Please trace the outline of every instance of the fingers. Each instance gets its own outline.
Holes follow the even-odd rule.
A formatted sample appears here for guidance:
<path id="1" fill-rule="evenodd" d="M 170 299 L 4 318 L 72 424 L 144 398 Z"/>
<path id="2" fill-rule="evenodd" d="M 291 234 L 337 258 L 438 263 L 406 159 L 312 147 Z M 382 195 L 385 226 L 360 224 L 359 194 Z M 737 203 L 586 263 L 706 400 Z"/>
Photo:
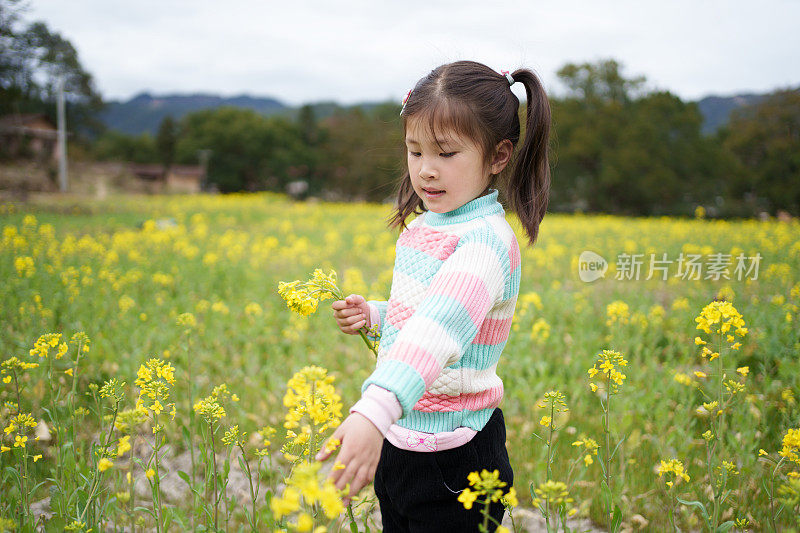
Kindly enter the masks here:
<path id="1" fill-rule="evenodd" d="M 340 310 L 334 310 L 334 316 L 338 318 L 344 318 L 351 317 L 357 315 L 364 315 L 363 310 L 358 307 L 350 307 Z"/>
<path id="2" fill-rule="evenodd" d="M 327 451 L 328 443 L 331 437 L 324 441 L 319 451 L 314 458 L 318 461 L 326 461 L 333 451 Z"/>
<path id="3" fill-rule="evenodd" d="M 349 307 L 349 303 L 348 305 L 345 300 L 335 300 L 331 305 L 332 308 L 336 311 L 338 311 L 346 308 Z"/>
<path id="4" fill-rule="evenodd" d="M 351 294 L 345 298 L 345 301 L 351 305 L 360 306 L 367 303 L 363 296 L 356 294 Z"/>
<path id="5" fill-rule="evenodd" d="M 363 306 L 367 305 L 364 297 L 360 295 L 355 294 L 351 294 L 343 300 L 337 300 L 332 303 L 332 308 L 335 310 L 339 310 L 344 309 L 350 307 L 356 307 Z"/>
<path id="6" fill-rule="evenodd" d="M 360 329 L 367 325 L 367 315 L 362 307 L 348 303 L 348 298 L 351 302 L 354 296 L 352 295 L 343 300 L 335 301 L 332 306 L 337 324 L 344 333 L 353 334 L 357 334 Z M 363 300 L 363 297 L 355 295 L 359 299 Z"/>
<path id="7" fill-rule="evenodd" d="M 357 334 L 360 329 L 366 325 L 366 321 L 362 315 L 355 315 L 355 316 L 339 319 L 337 317 L 337 323 L 340 328 L 344 333 L 353 334 Z"/>
<path id="8" fill-rule="evenodd" d="M 342 490 L 349 485 L 349 491 L 347 497 L 343 503 L 346 507 L 350 499 L 358 495 L 358 493 L 374 479 L 375 469 L 375 465 L 365 464 L 355 464 L 357 461 L 352 461 L 347 465 L 345 469 L 339 470 L 340 475 L 334 478 L 335 471 L 331 473 L 331 478 L 337 489 Z"/>
<path id="9" fill-rule="evenodd" d="M 368 318 L 369 308 L 363 296 L 352 294 L 342 300 L 338 300 L 332 303 L 332 307 L 337 324 L 344 333 L 351 334 L 357 334 L 360 329 L 368 325 Z"/>

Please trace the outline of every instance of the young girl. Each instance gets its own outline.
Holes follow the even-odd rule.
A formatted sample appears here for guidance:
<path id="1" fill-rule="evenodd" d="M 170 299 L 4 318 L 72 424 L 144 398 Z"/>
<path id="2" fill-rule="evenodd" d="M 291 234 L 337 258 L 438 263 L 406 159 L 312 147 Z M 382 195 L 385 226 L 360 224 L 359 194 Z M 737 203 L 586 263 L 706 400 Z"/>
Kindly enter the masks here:
<path id="1" fill-rule="evenodd" d="M 468 512 L 458 498 L 471 471 L 497 470 L 510 489 L 514 479 L 505 444 L 505 426 L 500 406 L 504 387 L 495 370 L 508 336 L 520 284 L 520 250 L 493 186 L 499 176 L 507 174 L 506 196 L 533 245 L 548 204 L 549 185 L 548 144 L 551 111 L 544 89 L 535 74 L 525 68 L 501 75 L 481 63 L 462 61 L 439 66 L 415 85 L 401 110 L 406 138 L 408 172 L 403 176 L 390 226 L 404 228 L 396 244 L 396 259 L 389 301 L 368 301 L 356 294 L 333 304 L 335 319 L 343 332 L 356 335 L 361 328 L 379 324 L 381 335 L 377 368 L 362 386 L 362 396 L 332 436 L 342 442 L 337 458 L 345 467 L 330 474 L 340 489 L 349 483 L 352 496 L 373 479 L 385 532 L 474 532 L 483 520 L 476 505 Z M 523 83 L 527 96 L 526 134 L 509 172 L 503 174 L 520 140 L 519 102 L 509 85 Z M 490 513 L 500 523 L 503 505 L 494 503 Z M 406 225 L 411 213 L 420 215 Z M 323 452 L 317 458 L 323 461 L 330 454 Z"/>

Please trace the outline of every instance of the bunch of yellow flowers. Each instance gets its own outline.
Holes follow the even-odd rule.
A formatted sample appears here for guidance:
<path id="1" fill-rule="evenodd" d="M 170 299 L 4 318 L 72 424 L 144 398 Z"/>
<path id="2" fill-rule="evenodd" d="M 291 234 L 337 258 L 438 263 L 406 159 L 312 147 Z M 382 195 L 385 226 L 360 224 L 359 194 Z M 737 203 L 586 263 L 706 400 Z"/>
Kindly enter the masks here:
<path id="1" fill-rule="evenodd" d="M 140 394 L 137 403 L 137 408 L 142 408 L 156 416 L 170 407 L 170 414 L 174 419 L 175 413 L 175 403 L 168 403 L 170 386 L 174 384 L 174 367 L 170 364 L 158 359 L 152 358 L 140 366 L 135 383 L 140 389 Z"/>
<path id="2" fill-rule="evenodd" d="M 299 427 L 299 423 L 307 413 L 312 422 L 319 427 L 319 432 L 323 432 L 330 428 L 338 427 L 341 421 L 343 404 L 333 385 L 335 377 L 327 375 L 327 370 L 317 366 L 308 366 L 295 373 L 287 383 L 287 390 L 282 402 L 288 410 L 285 419 L 284 428 L 291 429 Z"/>
<path id="3" fill-rule="evenodd" d="M 319 504 L 326 518 L 333 520 L 345 510 L 341 497 L 343 491 L 339 491 L 328 477 L 321 485 L 319 471 L 321 463 L 315 462 L 298 464 L 286 481 L 286 487 L 282 495 L 273 497 L 270 502 L 270 506 L 277 520 L 301 510 L 304 506 L 313 511 L 315 504 Z M 315 517 L 304 509 L 299 513 L 294 522 L 289 522 L 289 527 L 296 531 L 313 531 L 313 533 L 323 533 L 327 531 L 326 527 L 321 525 L 314 528 Z"/>
<path id="4" fill-rule="evenodd" d="M 675 481 L 667 480 L 666 485 L 671 488 L 675 482 L 682 480 L 687 482 L 691 479 L 686 472 L 683 463 L 676 459 L 671 459 L 668 461 L 661 460 L 660 465 L 658 468 L 658 477 L 660 478 L 664 475 L 671 473 L 675 475 Z"/>
<path id="5" fill-rule="evenodd" d="M 332 270 L 329 274 L 325 274 L 321 269 L 315 269 L 311 279 L 303 282 L 299 280 L 288 282 L 279 282 L 278 287 L 279 295 L 286 301 L 288 308 L 302 316 L 308 316 L 316 311 L 319 302 L 336 297 L 341 299 L 341 292 L 336 284 L 336 272 Z"/>
<path id="6" fill-rule="evenodd" d="M 533 500 L 534 505 L 540 506 L 544 503 L 556 506 L 563 504 L 570 505 L 574 500 L 569 495 L 568 487 L 564 482 L 548 480 L 534 489 L 535 498 Z M 575 514 L 575 510 L 573 508 L 568 514 L 570 515 Z"/>
<path id="7" fill-rule="evenodd" d="M 195 412 L 209 424 L 226 416 L 226 413 L 221 402 L 231 396 L 225 383 L 213 388 L 211 395 L 196 402 L 193 406 Z"/>
<path id="8" fill-rule="evenodd" d="M 462 503 L 464 508 L 468 510 L 472 508 L 474 502 L 480 498 L 485 498 L 478 503 L 489 501 L 496 502 L 503 498 L 507 501 L 510 506 L 514 506 L 518 505 L 515 489 L 513 487 L 504 495 L 502 488 L 508 484 L 499 479 L 499 471 L 495 469 L 492 473 L 484 469 L 480 472 L 471 472 L 467 477 L 470 487 L 465 488 L 458 497 L 458 501 Z"/>
<path id="9" fill-rule="evenodd" d="M 800 428 L 788 429 L 782 440 L 782 448 L 779 455 L 800 466 Z"/>
<path id="10" fill-rule="evenodd" d="M 629 307 L 627 303 L 617 300 L 608 304 L 606 309 L 607 319 L 606 323 L 609 327 L 615 323 L 625 324 L 629 322 Z"/>
<path id="11" fill-rule="evenodd" d="M 564 394 L 556 390 L 546 392 L 542 400 L 537 403 L 537 408 L 544 409 L 549 407 L 551 415 L 544 415 L 540 420 L 540 425 L 547 427 L 552 427 L 555 429 L 552 418 L 552 414 L 563 412 L 567 412 L 569 410 L 565 402 L 566 398 Z"/>
<path id="12" fill-rule="evenodd" d="M 589 376 L 593 378 L 599 373 L 604 374 L 609 384 L 609 394 L 615 394 L 619 392 L 619 387 L 626 378 L 626 375 L 616 369 L 627 366 L 627 362 L 619 352 L 612 350 L 604 350 L 598 356 L 598 361 L 588 371 Z M 590 383 L 590 387 L 594 393 L 598 389 L 594 383 Z"/>
<path id="13" fill-rule="evenodd" d="M 4 429 L 4 433 L 3 437 L 13 435 L 14 439 L 13 447 L 26 448 L 28 437 L 29 428 L 35 428 L 38 424 L 30 414 L 25 413 L 21 413 L 16 416 L 11 418 L 8 424 Z M 3 452 L 11 450 L 11 446 L 3 446 L 0 449 Z"/>
<path id="14" fill-rule="evenodd" d="M 737 350 L 742 344 L 736 339 L 736 335 L 743 338 L 748 332 L 743 317 L 729 301 L 713 301 L 704 307 L 699 316 L 695 318 L 697 325 L 696 329 L 701 330 L 707 334 L 715 333 L 726 336 L 726 341 L 730 343 L 730 349 Z M 712 362 L 720 354 L 708 348 L 705 340 L 698 336 L 695 340 L 695 344 L 703 346 L 702 353 L 704 359 L 707 355 Z"/>
<path id="15" fill-rule="evenodd" d="M 58 347 L 54 357 L 58 359 L 62 358 L 66 353 L 68 349 L 68 345 L 61 341 L 61 333 L 49 333 L 41 336 L 36 340 L 34 346 L 29 352 L 31 356 L 37 356 L 41 358 L 47 358 L 50 354 L 50 349 Z"/>
<path id="16" fill-rule="evenodd" d="M 583 459 L 586 468 L 594 462 L 592 456 L 597 456 L 599 447 L 599 445 L 594 439 L 587 437 L 583 438 L 573 442 L 571 446 L 582 447 L 585 452 Z"/>

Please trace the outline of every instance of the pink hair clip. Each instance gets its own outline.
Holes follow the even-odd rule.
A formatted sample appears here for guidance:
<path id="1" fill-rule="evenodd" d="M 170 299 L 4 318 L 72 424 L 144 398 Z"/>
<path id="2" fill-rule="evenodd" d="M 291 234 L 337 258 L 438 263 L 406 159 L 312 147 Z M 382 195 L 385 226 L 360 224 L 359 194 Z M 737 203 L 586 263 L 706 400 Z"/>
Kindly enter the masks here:
<path id="1" fill-rule="evenodd" d="M 403 100 L 401 109 L 400 116 L 402 116 L 404 109 L 405 111 L 406 104 L 410 97 L 412 93 L 413 89 L 411 90 L 409 90 L 407 94 Z"/>

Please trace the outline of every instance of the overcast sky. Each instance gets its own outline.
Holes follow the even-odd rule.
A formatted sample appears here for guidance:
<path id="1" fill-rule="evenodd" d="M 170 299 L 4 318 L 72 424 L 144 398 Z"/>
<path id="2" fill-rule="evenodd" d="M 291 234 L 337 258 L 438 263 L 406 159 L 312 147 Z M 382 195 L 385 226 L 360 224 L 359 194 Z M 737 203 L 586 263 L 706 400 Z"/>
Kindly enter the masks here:
<path id="1" fill-rule="evenodd" d="M 243 94 L 274 97 L 290 105 L 329 99 L 346 104 L 365 101 L 400 100 L 419 78 L 441 63 L 470 58 L 500 70 L 526 66 L 539 74 L 550 92 L 561 92 L 555 72 L 566 63 L 612 58 L 622 62 L 626 76 L 645 75 L 650 87 L 671 91 L 690 101 L 711 94 L 726 95 L 800 85 L 800 0 L 566 0 L 517 2 L 482 0 L 371 1 L 367 0 L 113 0 L 31 0 L 25 20 L 41 20 L 75 44 L 84 67 L 94 75 L 97 87 L 105 99 L 126 99 L 145 90 L 156 94 L 206 92 L 228 96 Z"/>

